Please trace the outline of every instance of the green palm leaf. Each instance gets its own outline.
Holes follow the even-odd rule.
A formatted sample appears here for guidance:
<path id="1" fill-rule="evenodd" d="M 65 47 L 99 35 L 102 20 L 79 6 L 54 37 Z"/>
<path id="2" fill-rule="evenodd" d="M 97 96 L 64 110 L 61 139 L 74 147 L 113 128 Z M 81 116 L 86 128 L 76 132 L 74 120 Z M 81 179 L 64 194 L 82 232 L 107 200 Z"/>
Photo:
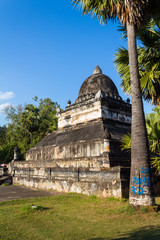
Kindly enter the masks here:
<path id="1" fill-rule="evenodd" d="M 155 104 L 160 104 L 160 62 L 159 58 L 160 54 L 160 20 L 156 20 L 152 19 L 151 20 L 146 27 L 141 29 L 142 30 L 137 31 L 137 35 L 143 46 L 138 48 L 139 75 L 140 75 L 141 88 L 143 95 L 145 99 L 151 101 Z M 115 60 L 115 64 L 118 72 L 122 80 L 121 85 L 124 91 L 131 94 L 130 79 L 129 65 L 128 50 L 124 48 L 119 48 L 115 55 L 116 59 Z"/>

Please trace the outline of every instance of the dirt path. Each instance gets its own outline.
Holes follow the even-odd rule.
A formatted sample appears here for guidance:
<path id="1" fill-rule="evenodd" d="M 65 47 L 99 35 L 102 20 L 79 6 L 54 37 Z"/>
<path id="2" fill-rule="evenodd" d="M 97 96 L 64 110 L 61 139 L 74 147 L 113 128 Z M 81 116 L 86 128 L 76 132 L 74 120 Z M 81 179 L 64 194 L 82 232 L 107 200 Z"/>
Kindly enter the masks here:
<path id="1" fill-rule="evenodd" d="M 23 186 L 19 186 L 11 185 L 9 186 L 0 186 L 0 202 L 5 201 L 13 200 L 18 199 L 31 198 L 36 197 L 53 196 L 63 194 L 55 191 L 47 191 L 36 189 L 28 188 Z"/>

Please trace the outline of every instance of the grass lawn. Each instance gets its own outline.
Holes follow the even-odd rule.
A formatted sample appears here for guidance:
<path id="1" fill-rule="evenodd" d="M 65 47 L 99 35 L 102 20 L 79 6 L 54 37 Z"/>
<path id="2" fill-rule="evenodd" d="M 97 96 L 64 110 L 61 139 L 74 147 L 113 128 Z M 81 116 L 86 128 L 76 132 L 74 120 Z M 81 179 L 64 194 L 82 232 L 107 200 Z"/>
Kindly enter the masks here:
<path id="1" fill-rule="evenodd" d="M 0 240 L 95 240 L 118 239 L 124 240 L 131 239 L 160 240 L 160 212 L 148 212 L 146 208 L 136 211 L 128 207 L 128 202 L 122 199 L 121 201 L 113 198 L 98 198 L 94 196 L 87 196 L 76 194 L 67 194 L 58 196 L 50 197 L 36 198 L 24 200 L 17 200 L 0 203 Z M 156 199 L 157 204 L 160 204 L 160 198 Z M 37 206 L 37 208 L 31 208 L 32 205 Z"/>

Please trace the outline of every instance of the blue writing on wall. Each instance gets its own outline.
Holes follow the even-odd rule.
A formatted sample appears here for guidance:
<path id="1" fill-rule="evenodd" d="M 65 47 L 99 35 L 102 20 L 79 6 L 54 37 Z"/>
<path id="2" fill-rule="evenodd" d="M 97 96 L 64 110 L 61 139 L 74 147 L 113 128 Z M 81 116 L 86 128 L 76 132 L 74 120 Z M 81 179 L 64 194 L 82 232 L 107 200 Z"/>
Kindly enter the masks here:
<path id="1" fill-rule="evenodd" d="M 132 185 L 131 190 L 134 194 L 139 194 L 137 195 L 143 194 L 143 188 L 139 187 L 135 187 L 133 186 Z"/>
<path id="2" fill-rule="evenodd" d="M 150 187 L 151 186 L 150 182 L 150 178 L 148 177 L 141 178 L 133 177 L 133 183 L 141 185 L 139 184 L 143 184 L 143 186 L 147 186 Z"/>
<path id="3" fill-rule="evenodd" d="M 141 167 L 141 173 L 144 174 L 148 174 L 149 172 L 149 168 L 145 168 Z"/>
<path id="4" fill-rule="evenodd" d="M 145 177 L 147 176 L 141 177 L 135 177 L 134 175 L 133 180 L 132 182 L 136 185 L 140 185 L 136 187 L 137 186 L 131 186 L 131 191 L 135 194 L 139 194 L 137 195 L 144 194 L 145 192 L 143 188 L 143 187 L 148 186 L 146 187 L 151 187 L 151 184 L 150 177 Z M 149 174 L 149 168 L 147 168 L 141 167 L 141 174 Z"/>

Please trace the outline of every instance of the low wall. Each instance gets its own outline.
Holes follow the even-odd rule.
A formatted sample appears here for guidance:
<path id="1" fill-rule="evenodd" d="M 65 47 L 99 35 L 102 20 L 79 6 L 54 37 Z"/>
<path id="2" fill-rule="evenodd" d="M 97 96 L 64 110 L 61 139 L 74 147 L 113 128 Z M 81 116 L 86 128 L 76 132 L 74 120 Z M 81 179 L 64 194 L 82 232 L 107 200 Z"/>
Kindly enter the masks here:
<path id="1" fill-rule="evenodd" d="M 10 164 L 10 170 L 12 173 L 14 183 L 18 183 L 25 186 L 37 188 L 42 189 L 48 189 L 55 190 L 61 192 L 74 192 L 81 193 L 89 195 L 96 195 L 102 197 L 115 197 L 119 198 L 124 197 L 128 197 L 128 191 L 129 181 L 128 169 L 117 167 L 101 169 L 100 171 L 88 168 L 83 168 L 81 167 L 77 168 L 71 167 L 67 168 L 53 167 L 46 167 L 42 164 L 43 167 L 39 167 L 35 165 L 37 163 L 34 163 L 34 167 L 30 167 L 32 163 L 30 163 L 26 162 L 14 162 L 14 164 Z M 39 163 L 36 165 L 40 165 L 40 161 Z"/>

